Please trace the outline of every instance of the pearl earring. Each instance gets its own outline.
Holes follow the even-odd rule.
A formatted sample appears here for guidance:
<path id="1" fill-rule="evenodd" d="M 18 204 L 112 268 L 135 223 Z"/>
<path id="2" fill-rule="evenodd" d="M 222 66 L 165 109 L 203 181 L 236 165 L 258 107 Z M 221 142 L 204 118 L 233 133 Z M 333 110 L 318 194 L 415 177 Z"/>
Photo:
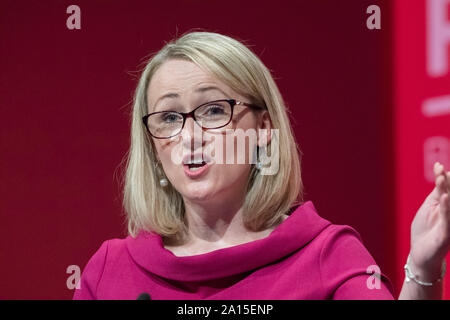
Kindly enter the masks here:
<path id="1" fill-rule="evenodd" d="M 262 162 L 258 160 L 255 166 L 257 170 L 261 170 L 262 168 Z"/>
<path id="2" fill-rule="evenodd" d="M 168 180 L 165 178 L 161 178 L 159 182 L 161 187 L 166 187 L 168 184 Z"/>
<path id="3" fill-rule="evenodd" d="M 157 176 L 163 176 L 159 181 L 160 186 L 164 188 L 165 187 L 167 187 L 169 183 L 167 178 L 165 178 L 163 173 L 162 172 L 161 168 L 159 166 L 157 162 L 155 165 L 155 169 L 157 173 Z"/>

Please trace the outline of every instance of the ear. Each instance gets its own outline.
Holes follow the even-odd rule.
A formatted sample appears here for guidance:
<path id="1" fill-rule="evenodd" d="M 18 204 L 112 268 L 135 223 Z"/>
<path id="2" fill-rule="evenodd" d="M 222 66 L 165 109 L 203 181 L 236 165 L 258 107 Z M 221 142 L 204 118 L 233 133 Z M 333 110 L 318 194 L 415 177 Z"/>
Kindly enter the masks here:
<path id="1" fill-rule="evenodd" d="M 271 139 L 271 135 L 272 123 L 270 118 L 269 113 L 266 109 L 260 115 L 258 119 L 258 146 L 260 147 L 264 147 L 268 145 L 270 143 Z"/>

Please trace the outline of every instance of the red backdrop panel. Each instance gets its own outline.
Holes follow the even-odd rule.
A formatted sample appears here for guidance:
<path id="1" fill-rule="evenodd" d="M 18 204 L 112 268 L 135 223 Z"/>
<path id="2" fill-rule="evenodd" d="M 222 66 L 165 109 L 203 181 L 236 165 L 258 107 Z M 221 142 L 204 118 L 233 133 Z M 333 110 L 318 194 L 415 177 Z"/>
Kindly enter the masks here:
<path id="1" fill-rule="evenodd" d="M 395 155 L 397 237 L 395 242 L 398 249 L 396 266 L 405 262 L 410 249 L 410 225 L 415 214 L 425 198 L 434 187 L 433 163 L 439 160 L 449 171 L 450 165 L 450 71 L 449 67 L 450 55 L 448 49 L 450 42 L 450 20 L 447 15 L 450 10 L 450 0 L 426 0 L 416 1 L 411 6 L 411 1 L 400 0 L 395 2 L 393 19 L 394 23 L 394 69 Z M 397 267 L 396 285 L 400 286 L 403 279 L 401 269 Z M 446 299 L 450 297 L 450 283 L 448 280 L 445 285 Z"/>

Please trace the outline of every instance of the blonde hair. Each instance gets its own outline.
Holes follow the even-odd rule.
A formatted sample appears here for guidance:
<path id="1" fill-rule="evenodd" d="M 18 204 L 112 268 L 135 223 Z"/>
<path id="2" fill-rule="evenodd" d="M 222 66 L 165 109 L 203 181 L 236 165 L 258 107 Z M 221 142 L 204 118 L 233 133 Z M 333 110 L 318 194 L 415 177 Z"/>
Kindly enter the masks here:
<path id="1" fill-rule="evenodd" d="M 128 226 L 128 233 L 134 237 L 142 230 L 156 233 L 168 238 L 177 238 L 188 231 L 184 215 L 184 205 L 181 195 L 170 185 L 164 188 L 160 186 L 158 169 L 154 146 L 141 119 L 148 113 L 146 93 L 150 82 L 157 69 L 168 59 L 181 59 L 193 62 L 209 72 L 238 93 L 246 97 L 253 103 L 265 107 L 268 111 L 273 128 L 279 130 L 269 143 L 279 143 L 279 171 L 273 175 L 260 175 L 254 165 L 249 175 L 246 198 L 243 207 L 244 226 L 253 231 L 259 231 L 275 226 L 294 204 L 300 203 L 303 195 L 303 187 L 301 178 L 300 153 L 296 144 L 283 99 L 269 71 L 255 54 L 244 44 L 230 37 L 210 32 L 190 32 L 168 43 L 149 59 L 142 73 L 134 96 L 131 123 L 131 145 L 127 156 L 123 200 Z"/>

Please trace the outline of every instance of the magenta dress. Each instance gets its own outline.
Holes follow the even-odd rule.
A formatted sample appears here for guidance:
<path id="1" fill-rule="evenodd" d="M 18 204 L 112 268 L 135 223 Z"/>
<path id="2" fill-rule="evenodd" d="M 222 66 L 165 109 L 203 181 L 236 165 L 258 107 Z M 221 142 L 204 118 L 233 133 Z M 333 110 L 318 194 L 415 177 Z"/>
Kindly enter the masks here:
<path id="1" fill-rule="evenodd" d="M 273 230 L 266 238 L 198 255 L 179 257 L 164 248 L 161 236 L 143 231 L 135 238 L 129 236 L 124 239 L 113 239 L 105 241 L 88 262 L 82 273 L 80 289 L 76 289 L 72 299 L 136 299 L 141 293 L 148 293 L 152 299 L 168 299 L 172 300 L 187 299 L 223 299 L 227 300 L 244 299 L 248 300 L 277 299 L 393 299 L 393 291 L 390 281 L 379 270 L 373 258 L 362 243 L 359 234 L 349 226 L 335 225 L 319 216 L 312 202 L 308 201 L 295 209 L 288 218 Z"/>

